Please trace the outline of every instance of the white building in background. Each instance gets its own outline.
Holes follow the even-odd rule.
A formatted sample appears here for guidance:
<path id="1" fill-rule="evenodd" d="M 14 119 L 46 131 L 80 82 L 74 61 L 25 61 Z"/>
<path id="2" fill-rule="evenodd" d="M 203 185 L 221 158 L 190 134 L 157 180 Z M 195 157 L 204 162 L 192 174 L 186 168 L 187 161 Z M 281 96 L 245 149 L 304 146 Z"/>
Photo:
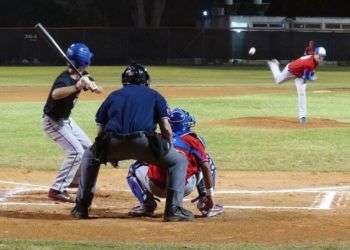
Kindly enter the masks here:
<path id="1" fill-rule="evenodd" d="M 320 17 L 300 17 L 292 18 L 280 17 L 258 16 L 232 16 L 234 15 L 227 16 L 213 15 L 210 28 L 219 29 L 244 30 L 254 31 L 257 30 L 269 30 L 271 31 L 276 30 L 280 31 L 285 30 L 304 31 L 311 32 L 309 31 L 324 32 L 350 32 L 350 18 L 342 18 Z"/>
<path id="2" fill-rule="evenodd" d="M 221 29 L 244 30 L 248 30 L 252 31 L 259 30 L 267 30 L 272 31 L 276 30 L 283 31 L 283 30 L 287 31 L 294 30 L 292 31 L 325 32 L 350 32 L 350 17 L 346 18 L 318 17 L 301 17 L 289 18 L 282 16 L 264 16 L 264 13 L 268 10 L 271 0 L 213 0 L 215 6 L 210 10 L 210 14 L 205 18 L 202 27 L 206 28 Z"/>

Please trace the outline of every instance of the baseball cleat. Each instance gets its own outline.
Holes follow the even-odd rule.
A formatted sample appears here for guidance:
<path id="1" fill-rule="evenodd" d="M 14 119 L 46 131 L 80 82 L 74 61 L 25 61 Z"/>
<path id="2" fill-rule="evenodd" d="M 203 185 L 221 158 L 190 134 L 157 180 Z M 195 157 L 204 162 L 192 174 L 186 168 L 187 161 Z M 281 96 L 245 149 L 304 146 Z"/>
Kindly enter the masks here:
<path id="1" fill-rule="evenodd" d="M 192 212 L 181 207 L 173 206 L 174 207 L 170 207 L 170 209 L 166 210 L 164 216 L 164 221 L 168 222 L 185 221 L 190 221 L 194 219 L 194 216 Z"/>
<path id="2" fill-rule="evenodd" d="M 76 204 L 76 205 L 71 211 L 72 218 L 73 217 L 79 219 L 88 219 L 89 217 L 89 212 L 87 207 L 82 206 L 78 204 Z"/>
<path id="3" fill-rule="evenodd" d="M 225 211 L 224 210 L 223 206 L 219 204 L 215 204 L 213 208 L 212 208 L 207 211 L 201 213 L 206 217 L 213 217 L 221 214 Z"/>
<path id="4" fill-rule="evenodd" d="M 154 210 L 150 210 L 146 209 L 143 205 L 140 205 L 136 206 L 130 209 L 130 212 L 129 210 L 128 215 L 135 217 L 141 217 L 143 216 L 148 217 L 152 217 L 154 214 Z"/>
<path id="5" fill-rule="evenodd" d="M 69 195 L 67 191 L 61 192 L 57 190 L 51 188 L 49 191 L 48 196 L 48 198 L 54 201 L 66 202 L 71 203 L 75 203 L 75 200 L 71 197 Z"/>
<path id="6" fill-rule="evenodd" d="M 156 211 L 157 206 L 156 199 L 153 197 L 147 197 L 144 203 L 134 207 L 130 210 L 128 214 L 131 216 L 138 217 L 144 216 L 148 217 L 152 217 L 154 214 L 155 209 Z"/>

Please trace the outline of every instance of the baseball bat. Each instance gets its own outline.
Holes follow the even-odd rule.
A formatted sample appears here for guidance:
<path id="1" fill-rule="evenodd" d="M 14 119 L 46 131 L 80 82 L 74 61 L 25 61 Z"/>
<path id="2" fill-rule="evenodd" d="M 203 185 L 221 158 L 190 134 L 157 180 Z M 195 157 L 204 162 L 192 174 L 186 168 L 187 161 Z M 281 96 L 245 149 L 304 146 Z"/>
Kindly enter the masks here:
<path id="1" fill-rule="evenodd" d="M 50 46 L 54 48 L 59 54 L 71 67 L 80 77 L 84 76 L 78 70 L 72 62 L 67 56 L 61 48 L 50 34 L 43 26 L 41 23 L 37 23 L 35 26 L 36 31 L 37 30 L 39 34 L 43 35 Z"/>
<path id="2" fill-rule="evenodd" d="M 81 78 L 83 76 L 81 72 L 79 72 L 79 71 L 61 48 L 50 34 L 43 26 L 40 22 L 35 25 L 35 29 L 39 32 L 38 33 L 45 37 L 45 39 L 49 44 L 52 47 L 56 50 L 59 54 L 71 67 Z M 97 89 L 93 89 L 92 91 L 98 93 L 102 93 L 102 88 L 99 86 L 97 86 Z M 84 88 L 84 90 L 88 90 L 86 89 Z"/>

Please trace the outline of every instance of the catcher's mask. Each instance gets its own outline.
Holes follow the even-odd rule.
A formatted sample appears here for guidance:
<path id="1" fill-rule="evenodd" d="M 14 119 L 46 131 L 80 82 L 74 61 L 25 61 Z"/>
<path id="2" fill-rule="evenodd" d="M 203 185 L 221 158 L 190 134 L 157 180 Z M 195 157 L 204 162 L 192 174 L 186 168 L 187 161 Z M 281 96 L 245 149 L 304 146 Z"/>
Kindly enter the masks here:
<path id="1" fill-rule="evenodd" d="M 148 73 L 146 68 L 139 64 L 134 63 L 127 66 L 127 67 L 122 74 L 122 84 L 124 85 L 131 84 L 135 84 L 149 86 L 150 82 L 150 77 Z"/>
<path id="2" fill-rule="evenodd" d="M 170 124 L 173 131 L 176 135 L 180 136 L 187 133 L 191 132 L 191 127 L 195 126 L 196 121 L 195 120 L 189 113 L 183 109 L 179 108 L 176 108 L 171 111 L 170 120 Z"/>

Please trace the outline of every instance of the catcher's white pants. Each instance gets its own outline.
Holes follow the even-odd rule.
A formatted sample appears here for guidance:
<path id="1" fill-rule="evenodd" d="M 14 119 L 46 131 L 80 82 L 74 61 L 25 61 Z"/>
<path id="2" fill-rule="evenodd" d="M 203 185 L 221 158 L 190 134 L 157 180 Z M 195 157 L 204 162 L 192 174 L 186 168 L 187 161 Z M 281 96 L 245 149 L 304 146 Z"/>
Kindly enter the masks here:
<path id="1" fill-rule="evenodd" d="M 139 167 L 135 170 L 136 179 L 137 178 L 138 179 L 144 188 L 154 195 L 161 198 L 166 198 L 166 188 L 163 189 L 154 184 L 149 178 L 147 174 L 148 172 L 148 167 L 147 165 L 143 165 Z M 195 175 L 190 176 L 186 181 L 184 192 L 184 196 L 190 195 L 189 194 L 193 191 L 197 184 L 197 179 Z"/>
<path id="2" fill-rule="evenodd" d="M 61 167 L 52 186 L 52 188 L 61 192 L 64 192 L 71 183 L 79 183 L 80 173 L 79 169 L 82 157 L 85 150 L 92 145 L 92 143 L 88 136 L 85 133 L 76 123 L 72 118 L 67 119 L 63 119 L 56 121 L 45 115 L 43 119 L 43 128 L 47 135 L 52 139 L 66 152 L 66 156 L 62 163 Z"/>
<path id="3" fill-rule="evenodd" d="M 269 62 L 268 64 L 273 75 L 274 79 L 277 84 L 281 84 L 290 79 L 294 79 L 294 81 L 298 96 L 298 118 L 307 117 L 307 108 L 306 89 L 306 84 L 304 81 L 304 79 L 296 77 L 296 76 L 289 72 L 288 66 L 287 64 L 281 72 L 278 64 L 274 62 Z"/>

